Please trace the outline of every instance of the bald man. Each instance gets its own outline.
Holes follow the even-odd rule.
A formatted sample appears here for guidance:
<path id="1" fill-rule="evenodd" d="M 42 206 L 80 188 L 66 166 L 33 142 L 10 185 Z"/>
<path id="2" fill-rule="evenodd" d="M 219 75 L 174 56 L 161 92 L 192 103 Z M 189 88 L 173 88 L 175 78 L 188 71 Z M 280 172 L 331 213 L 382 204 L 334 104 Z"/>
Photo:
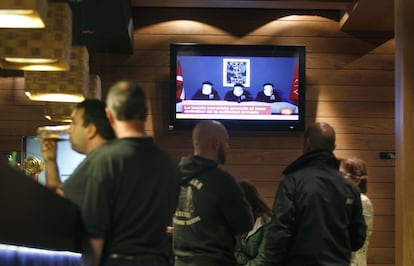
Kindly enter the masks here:
<path id="1" fill-rule="evenodd" d="M 366 231 L 366 225 L 363 218 L 361 202 L 358 189 L 349 182 L 345 180 L 339 171 L 339 163 L 333 152 L 335 148 L 335 131 L 329 124 L 321 122 L 310 125 L 306 130 L 304 136 L 303 155 L 288 166 L 283 172 L 285 176 L 278 187 L 273 208 L 273 217 L 268 229 L 268 237 L 265 249 L 265 266 L 271 266 L 315 265 L 322 266 L 350 266 L 351 251 L 358 250 L 364 243 Z"/>
<path id="2" fill-rule="evenodd" d="M 235 236 L 249 231 L 253 225 L 252 215 L 248 204 L 244 198 L 238 185 L 232 176 L 218 167 L 219 164 L 224 164 L 229 146 L 228 142 L 229 136 L 224 126 L 220 122 L 207 120 L 197 124 L 193 131 L 193 141 L 194 155 L 182 158 L 179 165 L 182 178 L 182 184 L 178 206 L 173 219 L 174 232 L 173 239 L 176 266 L 217 266 L 236 265 L 234 254 Z"/>

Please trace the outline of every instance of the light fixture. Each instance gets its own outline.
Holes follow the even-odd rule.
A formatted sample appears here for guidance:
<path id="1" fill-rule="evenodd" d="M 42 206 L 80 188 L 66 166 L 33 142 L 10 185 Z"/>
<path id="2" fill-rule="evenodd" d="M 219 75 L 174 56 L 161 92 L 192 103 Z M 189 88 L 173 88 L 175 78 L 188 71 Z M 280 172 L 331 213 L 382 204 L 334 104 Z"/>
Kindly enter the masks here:
<path id="1" fill-rule="evenodd" d="M 0 29 L 0 68 L 30 71 L 59 71 L 68 70 L 70 65 L 70 58 L 72 39 L 72 15 L 70 7 L 68 3 L 58 2 L 52 2 L 47 5 L 46 29 Z"/>
<path id="2" fill-rule="evenodd" d="M 47 0 L 1 0 L 0 5 L 0 28 L 45 28 L 45 22 L 47 15 Z"/>
<path id="3" fill-rule="evenodd" d="M 24 75 L 25 81 L 25 94 L 33 101 L 71 102 L 81 102 L 85 97 L 89 82 L 89 55 L 86 46 L 73 46 L 71 50 L 71 63 L 69 71 L 25 71 Z"/>
<path id="4" fill-rule="evenodd" d="M 46 102 L 44 108 L 44 114 L 45 118 L 52 121 L 61 122 L 71 122 L 71 114 L 76 104 L 77 103 L 68 103 L 50 102 Z"/>
<path id="5" fill-rule="evenodd" d="M 44 117 L 49 120 L 57 122 L 71 122 L 71 114 L 76 104 L 77 103 L 61 102 L 46 102 L 44 109 Z M 101 99 L 102 94 L 101 93 L 101 81 L 99 75 L 89 75 L 89 84 L 88 89 L 86 94 L 86 98 Z"/>

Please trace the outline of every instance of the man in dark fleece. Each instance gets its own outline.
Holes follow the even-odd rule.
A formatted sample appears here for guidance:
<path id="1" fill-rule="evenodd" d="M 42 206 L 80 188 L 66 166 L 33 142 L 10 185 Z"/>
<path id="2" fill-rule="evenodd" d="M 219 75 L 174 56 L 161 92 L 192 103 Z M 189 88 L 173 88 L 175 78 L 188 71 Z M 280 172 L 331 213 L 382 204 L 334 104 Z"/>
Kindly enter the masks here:
<path id="1" fill-rule="evenodd" d="M 231 266 L 236 265 L 234 253 L 235 236 L 249 231 L 253 225 L 253 220 L 250 208 L 234 178 L 228 173 L 218 168 L 218 164 L 224 164 L 228 147 L 228 135 L 224 126 L 216 121 L 207 120 L 197 124 L 193 131 L 193 139 L 194 155 L 182 158 L 180 165 L 182 184 L 178 206 L 173 219 L 174 232 L 173 239 L 176 266 Z"/>
<path id="2" fill-rule="evenodd" d="M 335 131 L 328 123 L 316 123 L 309 126 L 305 132 L 304 139 L 304 154 L 286 168 L 283 172 L 285 176 L 278 188 L 273 208 L 273 216 L 268 228 L 268 236 L 265 248 L 265 266 L 272 266 L 350 266 L 351 251 L 357 250 L 365 243 L 366 226 L 362 212 L 360 193 L 356 187 L 345 179 L 339 171 L 339 162 L 333 154 L 335 147 Z"/>

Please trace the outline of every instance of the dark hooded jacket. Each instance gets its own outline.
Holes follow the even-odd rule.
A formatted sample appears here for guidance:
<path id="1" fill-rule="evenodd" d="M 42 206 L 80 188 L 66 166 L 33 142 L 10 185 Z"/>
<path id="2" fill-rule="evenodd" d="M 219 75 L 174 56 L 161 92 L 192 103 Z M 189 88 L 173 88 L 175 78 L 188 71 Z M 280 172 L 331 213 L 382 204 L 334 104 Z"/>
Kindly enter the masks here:
<path id="1" fill-rule="evenodd" d="M 340 164 L 331 151 L 313 151 L 303 155 L 286 168 L 284 172 L 285 176 L 279 186 L 273 208 L 273 217 L 268 229 L 268 239 L 265 249 L 266 265 L 281 266 L 349 266 L 351 252 L 360 248 L 364 243 L 366 231 L 366 227 L 363 216 L 359 190 L 342 176 L 338 169 Z"/>
<path id="2" fill-rule="evenodd" d="M 175 265 L 223 265 L 236 265 L 234 253 L 235 236 L 249 231 L 253 225 L 253 220 L 250 208 L 234 178 L 229 174 L 218 167 L 216 162 L 197 156 L 190 156 L 182 159 L 180 163 L 180 167 L 182 178 L 182 184 L 178 206 L 173 219 L 174 232 L 173 237 L 174 252 L 176 257 Z"/>

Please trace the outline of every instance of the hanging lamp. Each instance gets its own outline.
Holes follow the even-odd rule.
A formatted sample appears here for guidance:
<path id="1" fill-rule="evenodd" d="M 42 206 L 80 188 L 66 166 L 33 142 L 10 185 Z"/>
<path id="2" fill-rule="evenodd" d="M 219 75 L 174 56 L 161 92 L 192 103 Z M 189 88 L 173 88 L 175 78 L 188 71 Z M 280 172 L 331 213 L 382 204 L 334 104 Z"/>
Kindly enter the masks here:
<path id="1" fill-rule="evenodd" d="M 47 15 L 47 0 L 0 0 L 0 28 L 45 28 L 45 22 Z"/>
<path id="2" fill-rule="evenodd" d="M 71 114 L 76 104 L 76 103 L 49 102 L 45 102 L 44 113 L 45 118 L 52 121 L 61 122 L 71 122 Z M 101 99 L 101 81 L 98 75 L 89 75 L 89 86 L 87 92 L 86 98 L 90 98 Z"/>
<path id="3" fill-rule="evenodd" d="M 24 71 L 25 87 L 25 94 L 33 101 L 71 102 L 79 102 L 84 100 L 86 92 L 88 88 L 89 80 L 89 54 L 86 46 L 73 46 L 71 49 L 71 63 L 69 71 Z"/>
<path id="4" fill-rule="evenodd" d="M 29 71 L 59 71 L 68 70 L 70 65 L 70 56 L 72 41 L 72 15 L 70 7 L 67 3 L 55 2 L 48 4 L 47 12 L 46 25 L 45 29 L 0 29 L 0 68 Z"/>

